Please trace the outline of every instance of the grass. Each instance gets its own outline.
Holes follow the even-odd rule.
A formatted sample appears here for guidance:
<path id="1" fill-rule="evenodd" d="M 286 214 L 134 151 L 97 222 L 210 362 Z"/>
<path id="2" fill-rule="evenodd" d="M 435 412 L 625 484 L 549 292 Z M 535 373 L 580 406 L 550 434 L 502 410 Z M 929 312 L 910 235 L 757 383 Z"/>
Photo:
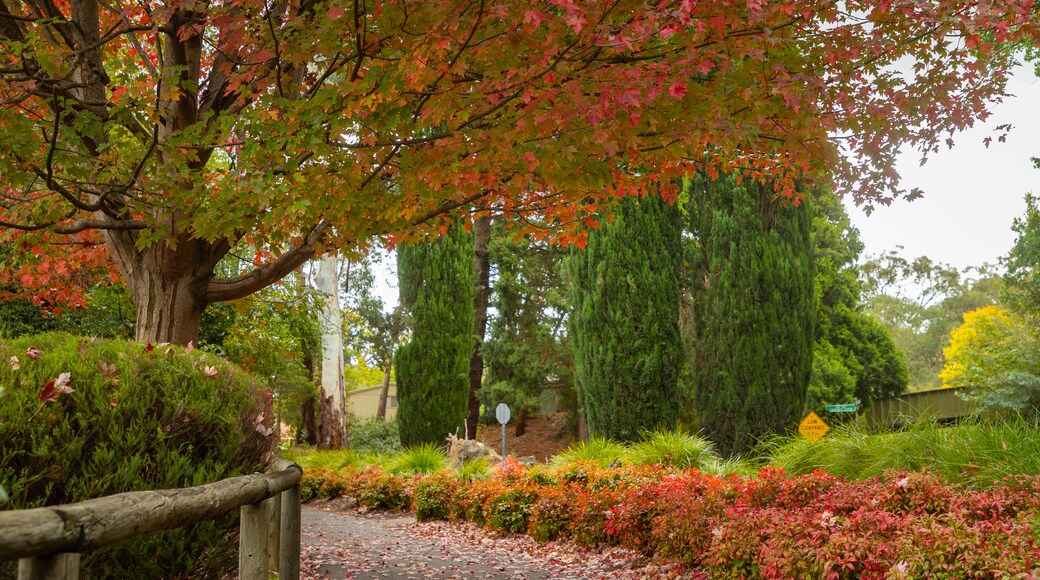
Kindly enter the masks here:
<path id="1" fill-rule="evenodd" d="M 306 449 L 294 448 L 281 452 L 285 458 L 297 462 L 301 467 L 309 468 L 340 469 L 359 465 L 363 463 L 358 453 L 350 449 L 328 450 Z"/>
<path id="2" fill-rule="evenodd" d="M 818 443 L 798 438 L 775 440 L 769 446 L 771 461 L 791 474 L 802 474 L 821 468 L 833 475 L 854 479 L 868 478 L 880 475 L 889 469 L 916 471 L 925 468 L 941 475 L 948 481 L 984 488 L 1009 475 L 1040 475 L 1040 431 L 1033 422 L 1016 417 L 980 419 L 949 427 L 930 422 L 919 422 L 903 431 L 891 433 L 870 433 L 852 427 L 842 428 Z"/>
<path id="3" fill-rule="evenodd" d="M 596 437 L 592 437 L 588 442 L 576 442 L 552 458 L 552 463 L 559 465 L 578 462 L 592 462 L 604 468 L 615 462 L 623 461 L 628 450 L 626 446 L 620 443 L 610 440 Z"/>
<path id="4" fill-rule="evenodd" d="M 427 443 L 407 448 L 393 455 L 383 464 L 387 471 L 396 475 L 428 474 L 447 468 L 448 464 L 447 456 L 439 446 L 431 443 Z"/>
<path id="5" fill-rule="evenodd" d="M 489 478 L 493 472 L 492 465 L 492 461 L 488 458 L 475 458 L 463 462 L 457 472 L 458 477 L 464 481 L 472 481 L 485 480 Z"/>
<path id="6" fill-rule="evenodd" d="M 644 433 L 643 440 L 632 444 L 624 454 L 624 462 L 638 465 L 651 465 L 658 464 L 679 469 L 697 468 L 703 470 L 719 461 L 718 457 L 711 442 L 704 438 L 679 431 L 668 431 L 658 430 Z"/>

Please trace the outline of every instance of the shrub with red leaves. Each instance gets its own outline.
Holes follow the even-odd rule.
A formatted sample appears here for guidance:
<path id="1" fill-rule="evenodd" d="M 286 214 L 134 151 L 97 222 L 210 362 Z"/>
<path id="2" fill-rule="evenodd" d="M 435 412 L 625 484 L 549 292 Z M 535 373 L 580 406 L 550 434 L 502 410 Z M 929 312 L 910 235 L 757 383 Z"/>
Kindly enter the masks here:
<path id="1" fill-rule="evenodd" d="M 618 545 L 678 564 L 694 576 L 766 578 L 988 578 L 1008 576 L 1030 577 L 1040 573 L 1040 476 L 1018 476 L 984 491 L 959 488 L 928 472 L 891 472 L 880 478 L 848 482 L 821 472 L 790 478 L 780 469 L 764 469 L 754 477 L 724 479 L 695 470 L 671 473 L 660 467 L 605 469 L 582 463 L 551 469 L 512 466 L 488 481 L 466 482 L 445 471 L 420 478 L 415 485 L 415 508 L 420 518 L 465 518 L 503 532 L 525 531 L 541 542 L 567 538 L 582 546 Z M 305 496 L 353 492 L 368 505 L 404 508 L 408 498 L 409 483 L 371 468 L 364 470 L 316 470 L 304 475 Z"/>

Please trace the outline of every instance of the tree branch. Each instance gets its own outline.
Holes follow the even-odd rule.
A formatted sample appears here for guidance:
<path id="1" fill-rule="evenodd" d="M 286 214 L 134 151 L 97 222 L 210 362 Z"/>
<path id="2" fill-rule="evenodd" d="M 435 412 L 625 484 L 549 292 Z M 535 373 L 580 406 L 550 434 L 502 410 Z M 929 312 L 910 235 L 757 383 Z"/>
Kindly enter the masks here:
<path id="1" fill-rule="evenodd" d="M 317 255 L 326 231 L 331 226 L 330 222 L 323 220 L 313 228 L 298 246 L 279 256 L 276 260 L 259 267 L 244 275 L 234 279 L 210 281 L 201 300 L 206 304 L 233 300 L 250 295 L 274 283 L 290 273 L 310 259 Z"/>
<path id="2" fill-rule="evenodd" d="M 70 224 L 54 226 L 53 231 L 60 234 L 73 234 L 88 230 L 106 230 L 119 231 L 142 230 L 147 227 L 146 223 L 142 220 L 119 220 L 115 221 L 101 220 L 81 220 Z"/>

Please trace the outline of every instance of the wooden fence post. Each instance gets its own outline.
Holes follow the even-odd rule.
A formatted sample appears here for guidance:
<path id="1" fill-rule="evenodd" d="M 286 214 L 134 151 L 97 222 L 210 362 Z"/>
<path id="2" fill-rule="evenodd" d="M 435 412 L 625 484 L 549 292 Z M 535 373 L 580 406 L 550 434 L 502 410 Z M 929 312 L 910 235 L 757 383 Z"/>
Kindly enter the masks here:
<path id="1" fill-rule="evenodd" d="M 300 576 L 301 528 L 301 495 L 300 486 L 298 483 L 282 492 L 281 497 L 281 516 L 279 572 L 279 580 L 299 580 Z"/>
<path id="2" fill-rule="evenodd" d="M 267 526 L 268 520 L 267 511 L 271 505 L 267 502 L 263 501 L 258 503 L 242 505 L 240 511 L 239 580 L 269 580 L 267 551 L 268 541 Z"/>
<path id="3" fill-rule="evenodd" d="M 268 556 L 268 569 L 271 571 L 279 571 L 280 556 L 281 504 L 281 493 L 270 498 L 264 502 L 270 504 L 266 510 L 268 518 L 267 527 L 268 544 L 267 548 Z"/>
<path id="4" fill-rule="evenodd" d="M 23 558 L 18 561 L 18 580 L 78 580 L 81 554 L 77 553 L 59 553 L 48 556 L 43 556 L 31 558 Z"/>

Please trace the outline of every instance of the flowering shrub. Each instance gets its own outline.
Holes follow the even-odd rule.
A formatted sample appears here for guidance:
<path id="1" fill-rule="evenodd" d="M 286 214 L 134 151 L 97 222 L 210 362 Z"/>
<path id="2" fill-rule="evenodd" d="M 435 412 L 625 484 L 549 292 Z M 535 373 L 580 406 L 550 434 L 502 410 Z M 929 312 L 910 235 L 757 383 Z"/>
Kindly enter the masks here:
<path id="1" fill-rule="evenodd" d="M 464 518 L 504 532 L 526 532 L 541 542 L 565 537 L 583 546 L 619 545 L 680 564 L 695 577 L 786 578 L 960 578 L 1033 577 L 1040 573 L 1040 476 L 1020 476 L 1000 482 L 987 491 L 961 489 L 928 472 L 891 472 L 880 478 L 847 482 L 820 471 L 792 478 L 779 469 L 764 469 L 754 477 L 722 478 L 691 469 L 679 473 L 658 467 L 603 469 L 589 462 L 529 470 L 512 464 L 489 480 L 468 482 L 445 470 L 415 480 L 413 505 L 419 520 Z M 403 508 L 411 499 L 412 482 L 371 469 L 363 470 L 315 470 L 304 476 L 304 494 L 354 493 L 366 505 Z"/>

